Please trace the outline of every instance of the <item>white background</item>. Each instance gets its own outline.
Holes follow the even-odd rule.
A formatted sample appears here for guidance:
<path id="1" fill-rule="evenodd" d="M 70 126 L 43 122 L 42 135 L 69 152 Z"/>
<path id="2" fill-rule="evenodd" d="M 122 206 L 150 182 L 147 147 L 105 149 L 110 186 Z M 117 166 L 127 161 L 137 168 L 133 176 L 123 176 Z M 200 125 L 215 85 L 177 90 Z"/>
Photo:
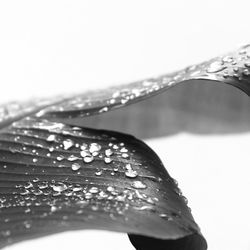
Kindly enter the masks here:
<path id="1" fill-rule="evenodd" d="M 94 89 L 135 80 L 168 72 L 205 60 L 236 48 L 240 45 L 250 42 L 249 17 L 250 1 L 221 1 L 215 0 L 203 1 L 199 0 L 179 1 L 128 1 L 62 1 L 8 1 L 0 0 L 0 102 L 37 96 L 44 96 L 69 92 L 79 92 L 90 88 Z M 186 134 L 148 141 L 149 145 L 158 153 L 170 172 L 178 181 L 188 199 L 194 215 L 208 241 L 210 250 L 250 250 L 249 234 L 250 230 L 249 202 L 250 176 L 248 155 L 250 143 L 250 134 L 245 133 L 240 135 L 214 136 L 201 136 Z M 15 245 L 9 248 L 13 250 L 44 249 L 81 249 L 133 249 L 125 235 L 113 233 L 97 232 L 76 232 L 61 234 Z"/>

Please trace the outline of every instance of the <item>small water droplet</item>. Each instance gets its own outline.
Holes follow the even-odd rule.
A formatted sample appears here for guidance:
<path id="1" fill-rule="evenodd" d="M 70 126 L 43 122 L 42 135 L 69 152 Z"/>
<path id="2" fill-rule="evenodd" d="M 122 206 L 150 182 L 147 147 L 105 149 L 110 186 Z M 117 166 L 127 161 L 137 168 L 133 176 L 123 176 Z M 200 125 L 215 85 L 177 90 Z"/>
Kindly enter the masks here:
<path id="1" fill-rule="evenodd" d="M 79 159 L 79 158 L 73 155 L 72 155 L 68 157 L 68 160 L 70 161 L 74 161 L 78 159 Z"/>
<path id="2" fill-rule="evenodd" d="M 113 153 L 114 152 L 110 149 L 106 149 L 105 151 L 105 155 L 108 157 L 112 155 Z"/>
<path id="3" fill-rule="evenodd" d="M 85 156 L 83 159 L 84 162 L 87 163 L 91 163 L 94 159 L 94 157 L 92 156 Z"/>
<path id="4" fill-rule="evenodd" d="M 64 183 L 60 182 L 57 183 L 52 185 L 53 190 L 56 192 L 61 192 L 67 189 L 67 187 Z"/>
<path id="5" fill-rule="evenodd" d="M 127 153 L 128 151 L 128 149 L 124 147 L 120 149 L 120 152 L 123 153 Z"/>
<path id="6" fill-rule="evenodd" d="M 138 175 L 139 174 L 135 171 L 131 169 L 128 169 L 125 173 L 126 177 L 132 178 L 136 178 Z"/>
<path id="7" fill-rule="evenodd" d="M 57 211 L 57 207 L 55 206 L 51 206 L 51 211 L 52 213 L 56 211 Z"/>
<path id="8" fill-rule="evenodd" d="M 130 156 L 126 153 L 122 153 L 121 157 L 122 155 L 122 158 L 128 158 Z"/>
<path id="9" fill-rule="evenodd" d="M 112 192 L 116 191 L 115 190 L 114 187 L 110 186 L 108 188 L 107 186 L 107 191 Z"/>
<path id="10" fill-rule="evenodd" d="M 47 137 L 47 141 L 50 142 L 56 141 L 56 136 L 54 135 L 50 135 Z"/>
<path id="11" fill-rule="evenodd" d="M 7 231 L 3 231 L 2 234 L 4 237 L 7 237 L 11 235 L 11 234 L 10 230 L 5 230 Z"/>
<path id="12" fill-rule="evenodd" d="M 83 158 L 87 156 L 91 156 L 90 152 L 86 150 L 84 150 L 80 152 L 80 154 Z"/>
<path id="13" fill-rule="evenodd" d="M 89 190 L 90 193 L 94 194 L 99 192 L 99 189 L 96 187 L 91 187 Z"/>
<path id="14" fill-rule="evenodd" d="M 223 56 L 223 60 L 222 58 L 223 62 L 229 63 L 232 63 L 234 59 L 233 58 L 232 56 L 225 56 L 224 58 Z"/>
<path id="15" fill-rule="evenodd" d="M 248 69 L 244 69 L 243 72 L 243 73 L 245 76 L 249 76 L 250 75 L 250 71 Z"/>
<path id="16" fill-rule="evenodd" d="M 65 157 L 61 155 L 56 158 L 58 162 L 59 161 L 62 161 L 64 158 Z"/>
<path id="17" fill-rule="evenodd" d="M 76 171 L 80 169 L 81 167 L 81 165 L 77 163 L 73 163 L 71 168 L 72 168 L 73 171 Z"/>
<path id="18" fill-rule="evenodd" d="M 37 158 L 33 158 L 32 162 L 33 161 L 35 163 L 39 160 Z"/>
<path id="19" fill-rule="evenodd" d="M 80 148 L 82 149 L 80 150 L 87 150 L 88 146 L 86 143 L 83 143 Z"/>
<path id="20" fill-rule="evenodd" d="M 101 176 L 102 174 L 102 170 L 99 170 L 95 172 L 96 177 L 97 176 Z"/>
<path id="21" fill-rule="evenodd" d="M 42 182 L 38 184 L 37 184 L 39 189 L 43 189 L 48 188 L 48 183 L 46 182 Z"/>
<path id="22" fill-rule="evenodd" d="M 163 213 L 159 214 L 159 215 L 161 218 L 166 220 L 171 221 L 173 220 L 172 217 L 167 214 Z"/>
<path id="23" fill-rule="evenodd" d="M 99 112 L 100 113 L 107 112 L 108 111 L 108 107 L 104 107 L 100 109 Z"/>
<path id="24" fill-rule="evenodd" d="M 89 148 L 89 152 L 91 153 L 100 151 L 101 149 L 101 145 L 100 145 L 96 143 L 91 143 Z"/>
<path id="25" fill-rule="evenodd" d="M 146 184 L 142 183 L 144 182 L 139 181 L 135 181 L 132 183 L 132 187 L 139 189 L 146 189 L 147 188 Z"/>
<path id="26" fill-rule="evenodd" d="M 207 69 L 207 72 L 210 73 L 216 73 L 221 71 L 225 69 L 226 67 L 222 61 L 215 61 L 211 63 Z"/>
<path id="27" fill-rule="evenodd" d="M 108 164 L 112 162 L 114 160 L 109 157 L 105 157 L 104 160 L 104 162 Z"/>
<path id="28" fill-rule="evenodd" d="M 93 198 L 93 195 L 92 194 L 88 192 L 88 193 L 85 194 L 85 199 L 88 199 L 86 200 Z"/>
<path id="29" fill-rule="evenodd" d="M 150 211 L 155 211 L 155 207 L 147 205 L 143 205 L 145 206 L 137 207 L 132 207 L 136 210 L 143 211 L 147 210 Z"/>

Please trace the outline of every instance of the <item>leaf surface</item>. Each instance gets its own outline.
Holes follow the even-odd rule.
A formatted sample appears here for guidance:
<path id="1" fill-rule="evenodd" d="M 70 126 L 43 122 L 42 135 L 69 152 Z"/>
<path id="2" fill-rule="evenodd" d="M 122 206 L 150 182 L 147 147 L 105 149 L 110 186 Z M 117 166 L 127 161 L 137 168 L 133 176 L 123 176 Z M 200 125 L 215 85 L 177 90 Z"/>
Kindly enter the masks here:
<path id="1" fill-rule="evenodd" d="M 156 238 L 165 243 L 160 246 L 166 246 L 175 239 L 185 238 L 187 243 L 191 238 L 195 247 L 187 249 L 206 249 L 206 243 L 186 204 L 186 199 L 182 195 L 175 181 L 170 177 L 157 155 L 144 143 L 129 135 L 107 131 L 68 126 L 61 123 L 30 117 L 14 123 L 0 133 L 0 205 L 0 242 L 3 246 L 26 239 L 67 230 L 84 229 L 103 229 L 130 233 L 132 238 L 141 235 L 152 241 Z"/>
<path id="2" fill-rule="evenodd" d="M 47 100 L 38 100 L 21 103 L 12 103 L 0 107 L 0 181 L 0 243 L 2 247 L 16 242 L 66 230 L 89 229 L 100 229 L 127 232 L 133 245 L 138 249 L 182 249 L 202 250 L 207 248 L 206 242 L 192 216 L 190 210 L 175 181 L 170 177 L 157 155 L 144 143 L 129 135 L 110 131 L 87 128 L 87 117 L 109 117 L 107 112 L 143 100 L 161 93 L 173 86 L 185 83 L 225 83 L 234 86 L 250 95 L 250 63 L 249 58 L 250 46 L 247 45 L 234 52 L 177 72 L 101 91 L 95 91 Z M 141 121 L 156 120 L 148 115 L 147 106 L 141 106 L 134 115 L 135 120 L 140 120 L 141 110 L 146 110 Z M 109 121 L 107 128 L 116 123 L 115 114 Z M 142 137 L 152 137 L 152 131 L 146 131 Z M 150 124 L 149 128 L 158 131 L 159 127 L 155 127 Z M 164 120 L 157 123 L 166 128 Z M 123 131 L 123 126 L 118 126 L 117 130 Z M 101 118 L 100 129 L 104 125 Z M 153 108 L 151 113 L 159 111 Z M 137 131 L 142 130 L 140 126 Z M 162 131 L 157 136 L 162 135 Z"/>

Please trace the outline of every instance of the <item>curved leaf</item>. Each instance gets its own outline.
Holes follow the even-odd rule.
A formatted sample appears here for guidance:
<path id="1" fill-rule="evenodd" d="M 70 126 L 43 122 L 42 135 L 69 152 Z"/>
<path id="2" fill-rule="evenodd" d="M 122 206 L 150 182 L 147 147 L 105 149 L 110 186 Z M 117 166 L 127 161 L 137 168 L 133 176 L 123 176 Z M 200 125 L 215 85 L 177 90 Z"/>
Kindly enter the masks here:
<path id="1" fill-rule="evenodd" d="M 160 239 L 161 246 L 173 245 L 179 246 L 180 242 L 172 240 L 182 238 L 186 242 L 192 241 L 192 245 L 186 249 L 206 249 L 206 243 L 186 204 L 186 200 L 182 195 L 174 180 L 168 174 L 156 154 L 144 143 L 128 135 L 101 130 L 95 130 L 68 126 L 60 123 L 34 118 L 26 118 L 1 131 L 0 136 L 0 202 L 0 245 L 4 246 L 22 240 L 40 236 L 45 234 L 77 229 L 104 229 L 130 233 L 133 242 L 134 235 L 141 235 L 148 236 L 147 240 L 155 242 L 155 238 Z M 137 239 L 134 244 L 137 245 Z"/>
<path id="2" fill-rule="evenodd" d="M 249 83 L 250 79 L 250 45 L 246 45 L 234 52 L 221 56 L 200 64 L 191 66 L 175 73 L 164 75 L 154 78 L 148 79 L 117 87 L 113 87 L 103 90 L 88 92 L 81 95 L 70 98 L 55 105 L 51 105 L 40 112 L 37 116 L 50 117 L 48 118 L 55 117 L 70 118 L 91 116 L 95 114 L 100 114 L 126 105 L 131 104 L 165 91 L 169 88 L 182 83 L 193 81 L 207 81 L 225 83 L 240 89 L 250 96 L 250 87 Z"/>
<path id="3" fill-rule="evenodd" d="M 134 103 L 160 93 L 177 84 L 195 82 L 199 84 L 203 82 L 222 82 L 236 87 L 250 95 L 249 77 L 250 73 L 250 46 L 246 45 L 237 51 L 185 69 L 174 73 L 118 87 L 113 87 L 107 90 L 90 92 L 77 96 L 60 97 L 55 99 L 35 102 L 16 103 L 1 107 L 0 153 L 0 245 L 4 246 L 22 240 L 40 236 L 45 234 L 77 229 L 103 229 L 129 233 L 130 240 L 137 249 L 155 249 L 156 243 L 158 249 L 188 249 L 201 250 L 207 248 L 206 243 L 186 204 L 186 200 L 182 195 L 175 182 L 166 171 L 156 154 L 143 143 L 133 137 L 123 134 L 102 130 L 86 129 L 86 117 L 105 113 L 111 110 Z"/>

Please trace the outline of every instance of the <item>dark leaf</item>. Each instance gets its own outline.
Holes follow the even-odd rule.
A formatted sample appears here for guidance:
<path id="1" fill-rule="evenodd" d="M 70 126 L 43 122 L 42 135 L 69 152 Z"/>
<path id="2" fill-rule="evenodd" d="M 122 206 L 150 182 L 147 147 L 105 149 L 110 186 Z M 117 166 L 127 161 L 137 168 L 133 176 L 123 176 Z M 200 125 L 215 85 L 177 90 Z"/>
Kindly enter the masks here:
<path id="1" fill-rule="evenodd" d="M 2 246 L 26 239 L 37 237 L 46 234 L 75 229 L 103 229 L 129 233 L 133 243 L 135 235 L 144 235 L 155 244 L 156 238 L 161 239 L 157 244 L 161 243 L 158 247 L 172 245 L 173 240 L 181 238 L 186 242 L 192 241 L 192 247 L 186 249 L 206 249 L 206 244 L 197 225 L 194 221 L 186 202 L 175 182 L 166 171 L 158 157 L 147 145 L 131 136 L 113 132 L 75 127 L 71 127 L 63 124 L 35 118 L 26 118 L 3 130 L 0 135 L 0 199 L 1 203 L 0 218 L 0 241 Z"/>
<path id="2" fill-rule="evenodd" d="M 206 243 L 186 204 L 186 200 L 182 195 L 174 180 L 169 176 L 156 154 L 143 143 L 132 137 L 124 134 L 102 130 L 86 129 L 86 125 L 93 125 L 99 119 L 99 128 L 115 129 L 123 131 L 130 127 L 135 134 L 144 137 L 160 136 L 166 134 L 166 119 L 171 120 L 168 116 L 159 112 L 173 102 L 163 102 L 162 94 L 152 98 L 152 102 L 146 105 L 143 102 L 127 113 L 107 112 L 134 103 L 163 92 L 171 87 L 185 82 L 199 85 L 204 82 L 211 85 L 218 82 L 233 85 L 250 95 L 249 74 L 250 64 L 249 59 L 250 47 L 246 46 L 235 52 L 195 66 L 189 67 L 178 72 L 101 91 L 90 92 L 77 96 L 60 97 L 53 100 L 42 100 L 23 103 L 13 103 L 1 107 L 0 156 L 0 238 L 1 247 L 15 242 L 65 230 L 86 229 L 103 229 L 129 233 L 130 240 L 137 249 L 184 249 L 201 250 L 206 249 Z M 126 127 L 127 119 L 135 121 L 141 120 L 146 129 L 132 123 Z M 185 100 L 190 97 L 185 91 L 178 99 L 184 95 L 182 106 L 187 107 Z M 191 99 L 204 98 L 194 94 Z M 91 121 L 88 116 L 99 115 Z M 171 134 L 184 128 L 178 127 L 177 131 L 170 131 Z M 243 122 L 249 123 L 249 115 Z M 233 109 L 234 115 L 238 114 L 237 109 Z M 227 121 L 228 117 L 223 117 L 222 122 Z M 239 97 L 239 110 L 242 104 Z M 246 97 L 243 104 L 248 105 Z M 112 127 L 119 120 L 118 126 Z M 153 102 L 152 109 L 148 109 Z M 214 105 L 215 111 L 219 107 Z M 229 118 L 234 121 L 235 116 Z M 208 113 L 202 114 L 207 117 Z M 159 109 L 154 108 L 158 105 Z"/>

